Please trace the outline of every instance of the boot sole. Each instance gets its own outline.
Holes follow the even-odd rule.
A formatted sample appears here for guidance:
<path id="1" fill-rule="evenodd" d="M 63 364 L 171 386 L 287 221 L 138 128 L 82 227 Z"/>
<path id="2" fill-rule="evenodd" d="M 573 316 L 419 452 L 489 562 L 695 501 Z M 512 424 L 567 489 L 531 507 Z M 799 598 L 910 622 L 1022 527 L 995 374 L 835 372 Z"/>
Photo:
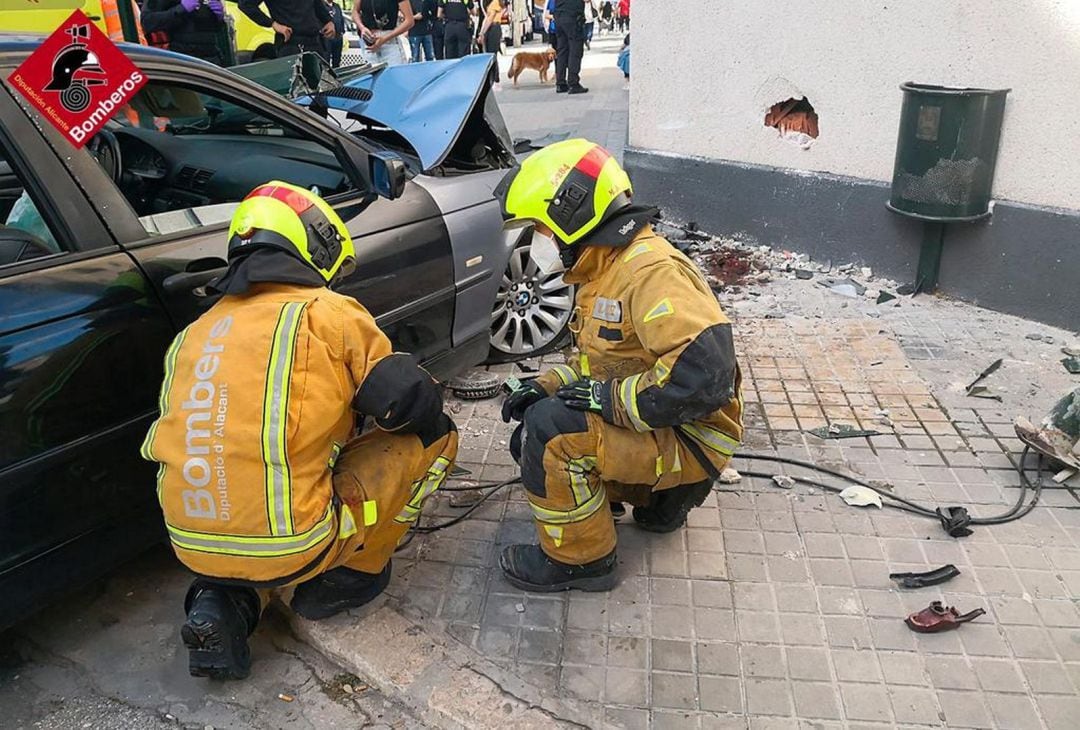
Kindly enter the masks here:
<path id="1" fill-rule="evenodd" d="M 604 575 L 579 578 L 553 584 L 534 584 L 512 575 L 503 570 L 504 577 L 511 585 L 519 589 L 531 592 L 548 593 L 561 592 L 575 589 L 587 592 L 600 592 L 612 590 L 617 583 L 617 577 L 614 571 Z"/>
<path id="2" fill-rule="evenodd" d="M 701 495 L 700 498 L 694 500 L 686 512 L 679 521 L 670 523 L 656 523 L 640 522 L 635 519 L 635 525 L 642 530 L 657 534 L 665 534 L 673 532 L 681 528 L 686 524 L 689 512 L 696 508 L 701 507 L 704 502 L 712 490 L 712 484 L 710 484 L 710 488 Z"/>
<path id="3" fill-rule="evenodd" d="M 188 620 L 181 626 L 181 637 L 185 646 L 189 651 L 189 672 L 191 676 L 211 678 L 217 680 L 244 679 L 250 675 L 250 663 L 236 659 L 237 647 L 230 644 L 227 638 L 222 636 L 216 625 L 208 621 Z M 245 646 L 240 652 L 247 653 Z"/>

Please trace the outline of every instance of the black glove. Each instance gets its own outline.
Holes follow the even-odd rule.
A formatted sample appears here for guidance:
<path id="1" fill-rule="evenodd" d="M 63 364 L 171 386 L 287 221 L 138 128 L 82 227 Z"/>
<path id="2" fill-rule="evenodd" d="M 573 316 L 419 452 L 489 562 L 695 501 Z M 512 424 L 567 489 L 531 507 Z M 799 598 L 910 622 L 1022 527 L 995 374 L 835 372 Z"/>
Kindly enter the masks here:
<path id="1" fill-rule="evenodd" d="M 546 392 L 534 379 L 522 381 L 512 377 L 507 379 L 503 386 L 508 394 L 504 400 L 501 413 L 502 419 L 506 424 L 515 419 L 520 421 L 528 407 L 548 396 Z"/>
<path id="2" fill-rule="evenodd" d="M 556 396 L 562 400 L 566 406 L 578 410 L 589 411 L 599 414 L 609 423 L 613 423 L 613 416 L 611 386 L 611 381 L 598 381 L 587 378 L 564 386 L 558 389 Z"/>

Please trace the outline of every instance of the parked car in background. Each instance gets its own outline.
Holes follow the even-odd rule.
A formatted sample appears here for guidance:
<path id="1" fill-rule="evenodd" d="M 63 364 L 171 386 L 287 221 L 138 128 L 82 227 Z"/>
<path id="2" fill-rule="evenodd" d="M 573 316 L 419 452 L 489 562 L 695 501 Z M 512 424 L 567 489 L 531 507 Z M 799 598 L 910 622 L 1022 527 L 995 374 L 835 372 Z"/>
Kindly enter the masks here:
<path id="1" fill-rule="evenodd" d="M 357 242 L 358 271 L 336 288 L 364 302 L 399 349 L 416 353 L 436 376 L 447 377 L 482 361 L 491 353 L 495 315 L 530 307 L 520 296 L 508 300 L 508 272 L 520 271 L 518 293 L 528 277 L 526 231 L 505 232 L 491 191 L 514 161 L 504 123 L 487 84 L 490 56 L 365 71 L 341 87 L 326 75 L 311 80 L 306 97 L 292 101 L 279 92 L 295 62 L 285 59 L 244 67 L 260 84 L 194 59 L 146 47 L 123 45 L 149 82 L 83 149 L 75 149 L 5 82 L 0 92 L 0 425 L 0 591 L 0 628 L 10 624 L 59 593 L 86 583 L 162 537 L 152 468 L 138 457 L 138 445 L 155 414 L 165 349 L 176 333 L 213 303 L 205 285 L 226 268 L 226 227 L 237 204 L 253 187 L 272 178 L 316 189 L 341 214 Z M 0 77 L 5 79 L 37 47 L 41 38 L 0 37 Z M 523 330 L 509 341 L 525 348 L 530 334 Z"/>

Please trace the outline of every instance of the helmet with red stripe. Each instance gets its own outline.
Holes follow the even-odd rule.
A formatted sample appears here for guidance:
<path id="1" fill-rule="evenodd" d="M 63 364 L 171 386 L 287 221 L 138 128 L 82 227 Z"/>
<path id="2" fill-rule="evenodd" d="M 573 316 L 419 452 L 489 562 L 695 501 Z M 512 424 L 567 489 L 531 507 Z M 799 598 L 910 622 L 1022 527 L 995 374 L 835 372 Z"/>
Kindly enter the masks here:
<path id="1" fill-rule="evenodd" d="M 571 245 L 584 238 L 616 213 L 629 205 L 632 187 L 628 176 L 613 156 L 602 146 L 584 139 L 571 139 L 544 147 L 526 158 L 519 167 L 509 172 L 495 189 L 495 196 L 500 202 L 507 227 L 538 222 L 549 228 L 563 244 Z"/>

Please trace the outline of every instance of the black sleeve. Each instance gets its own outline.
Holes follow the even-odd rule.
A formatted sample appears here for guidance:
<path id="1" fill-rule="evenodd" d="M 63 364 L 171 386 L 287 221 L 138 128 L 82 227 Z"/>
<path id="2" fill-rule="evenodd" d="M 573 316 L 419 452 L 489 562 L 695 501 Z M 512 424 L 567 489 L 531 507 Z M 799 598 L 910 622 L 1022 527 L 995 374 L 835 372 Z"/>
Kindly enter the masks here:
<path id="1" fill-rule="evenodd" d="M 187 14 L 178 0 L 147 0 L 141 13 L 141 22 L 144 33 L 149 34 L 160 31 L 170 31 L 179 26 Z"/>
<path id="2" fill-rule="evenodd" d="M 238 0 L 238 6 L 241 11 L 255 23 L 263 27 L 271 27 L 273 23 L 273 19 L 262 10 L 262 4 L 263 0 Z"/>
<path id="3" fill-rule="evenodd" d="M 386 431 L 404 433 L 418 433 L 442 416 L 443 404 L 440 388 L 428 373 L 421 367 L 412 355 L 396 353 L 379 361 L 371 370 L 360 386 L 352 402 L 353 409 L 361 414 L 373 417 L 378 427 Z"/>
<path id="4" fill-rule="evenodd" d="M 313 0 L 315 15 L 324 26 L 327 22 L 332 22 L 332 18 L 324 0 Z"/>

